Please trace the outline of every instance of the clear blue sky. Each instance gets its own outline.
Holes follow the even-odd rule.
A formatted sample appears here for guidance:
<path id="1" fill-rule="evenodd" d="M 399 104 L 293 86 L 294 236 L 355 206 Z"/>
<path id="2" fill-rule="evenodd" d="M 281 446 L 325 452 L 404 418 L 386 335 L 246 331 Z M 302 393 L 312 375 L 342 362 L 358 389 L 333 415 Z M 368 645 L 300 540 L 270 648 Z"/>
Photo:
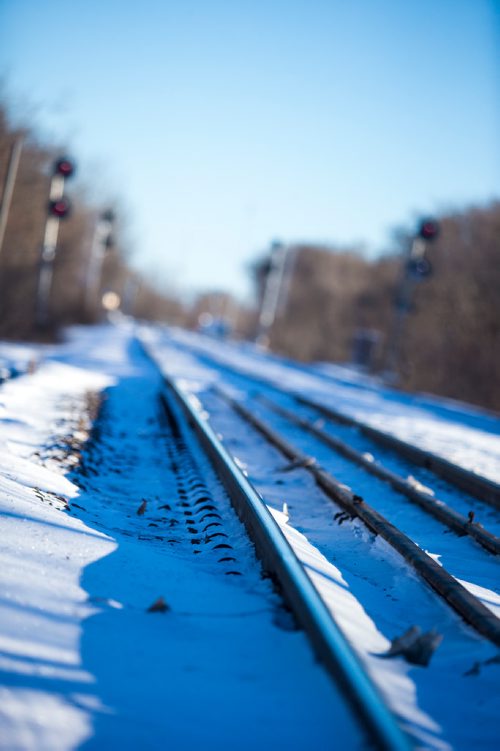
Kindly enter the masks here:
<path id="1" fill-rule="evenodd" d="M 35 122 L 52 136 L 65 139 L 80 164 L 80 177 L 102 195 L 120 195 L 126 208 L 136 266 L 187 288 L 219 287 L 242 293 L 246 288 L 246 264 L 274 238 L 364 245 L 370 255 L 388 247 L 391 227 L 411 222 L 419 212 L 434 212 L 500 197 L 499 4 L 493 0 L 149 0 L 0 0 L 0 67 L 21 111 L 35 104 Z"/>

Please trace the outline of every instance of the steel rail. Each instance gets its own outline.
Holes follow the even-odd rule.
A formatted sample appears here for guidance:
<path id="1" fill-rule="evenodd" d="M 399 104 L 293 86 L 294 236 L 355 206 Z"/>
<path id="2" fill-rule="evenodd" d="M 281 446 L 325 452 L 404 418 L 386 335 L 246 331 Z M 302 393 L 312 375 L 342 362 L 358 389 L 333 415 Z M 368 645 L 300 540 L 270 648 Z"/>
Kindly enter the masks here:
<path id="1" fill-rule="evenodd" d="M 297 557 L 268 510 L 262 498 L 243 474 L 187 394 L 177 387 L 176 382 L 162 372 L 166 388 L 161 400 L 170 415 L 176 416 L 176 406 L 193 429 L 223 484 L 235 509 L 246 527 L 264 567 L 279 584 L 283 594 L 310 640 L 316 654 L 342 691 L 355 713 L 359 717 L 375 746 L 383 751 L 409 751 L 412 745 L 365 671 Z M 146 349 L 147 354 L 154 360 L 154 356 Z"/>
<path id="2" fill-rule="evenodd" d="M 288 442 L 238 402 L 219 389 L 219 393 L 244 420 L 250 424 L 288 459 L 312 474 L 317 484 L 329 498 L 341 506 L 350 516 L 359 518 L 373 532 L 385 539 L 443 599 L 460 617 L 480 634 L 500 648 L 500 620 L 485 605 L 409 538 L 350 489 L 320 467 L 313 457 L 308 456 Z"/>
<path id="3" fill-rule="evenodd" d="M 393 435 L 369 425 L 331 407 L 320 404 L 314 400 L 294 392 L 293 397 L 300 403 L 315 410 L 324 416 L 338 423 L 356 428 L 363 434 L 377 443 L 396 452 L 416 465 L 428 469 L 473 496 L 495 507 L 500 509 L 500 484 L 481 476 L 429 451 L 419 448 Z"/>
<path id="4" fill-rule="evenodd" d="M 362 467 L 371 474 L 387 482 L 395 489 L 460 536 L 469 536 L 477 541 L 484 549 L 494 554 L 500 554 L 500 539 L 477 522 L 469 519 L 457 512 L 442 501 L 419 488 L 406 479 L 388 469 L 378 462 L 353 448 L 338 438 L 330 435 L 307 420 L 284 408 L 274 402 L 267 397 L 260 395 L 259 400 L 275 412 L 314 436 L 334 450 Z"/>

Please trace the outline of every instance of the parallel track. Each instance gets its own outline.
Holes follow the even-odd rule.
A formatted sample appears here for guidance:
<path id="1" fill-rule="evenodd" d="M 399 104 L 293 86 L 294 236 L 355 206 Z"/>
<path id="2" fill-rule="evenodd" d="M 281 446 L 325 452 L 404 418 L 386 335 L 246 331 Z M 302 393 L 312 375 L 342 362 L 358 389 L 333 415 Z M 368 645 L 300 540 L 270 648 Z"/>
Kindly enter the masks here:
<path id="1" fill-rule="evenodd" d="M 395 526 L 361 498 L 319 466 L 313 457 L 307 456 L 291 444 L 268 425 L 234 399 L 219 390 L 219 394 L 229 403 L 236 413 L 252 426 L 272 445 L 296 466 L 301 466 L 313 476 L 317 484 L 326 495 L 345 510 L 352 518 L 357 517 L 373 532 L 379 535 L 389 543 L 443 599 L 462 619 L 496 646 L 500 647 L 500 620 L 477 598 L 468 591 L 464 586 Z"/>

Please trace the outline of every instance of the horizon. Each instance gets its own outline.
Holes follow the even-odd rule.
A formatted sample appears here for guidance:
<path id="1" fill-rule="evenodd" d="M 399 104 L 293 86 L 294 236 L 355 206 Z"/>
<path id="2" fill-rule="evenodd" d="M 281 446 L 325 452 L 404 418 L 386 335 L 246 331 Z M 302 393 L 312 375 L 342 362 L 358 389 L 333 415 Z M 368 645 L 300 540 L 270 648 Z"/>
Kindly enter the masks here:
<path id="1" fill-rule="evenodd" d="M 245 268 L 276 240 L 296 244 L 302 242 L 338 247 L 362 247 L 369 258 L 389 249 L 391 230 L 414 223 L 418 216 L 457 210 L 469 205 L 483 205 L 500 197 L 498 62 L 498 4 L 491 1 L 405 4 L 404 9 L 387 0 L 369 8 L 359 1 L 347 8 L 338 3 L 244 3 L 236 8 L 221 0 L 187 2 L 182 8 L 150 0 L 137 9 L 110 2 L 103 8 L 94 1 L 72 6 L 53 0 L 42 9 L 22 0 L 1 5 L 2 32 L 0 58 L 8 99 L 17 101 L 14 111 L 38 110 L 36 128 L 48 141 L 66 142 L 79 167 L 79 179 L 99 201 L 119 198 L 135 268 L 190 293 L 216 288 L 246 298 L 249 284 Z M 47 44 L 57 26 L 70 31 Z"/>

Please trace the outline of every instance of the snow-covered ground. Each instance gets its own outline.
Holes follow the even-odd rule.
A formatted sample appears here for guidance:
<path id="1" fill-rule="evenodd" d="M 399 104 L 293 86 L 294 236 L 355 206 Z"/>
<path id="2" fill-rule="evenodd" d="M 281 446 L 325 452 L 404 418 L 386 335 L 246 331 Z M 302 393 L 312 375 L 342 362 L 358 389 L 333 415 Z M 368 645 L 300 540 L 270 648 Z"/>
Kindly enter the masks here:
<path id="1" fill-rule="evenodd" d="M 27 374 L 0 386 L 0 748 L 6 751 L 122 748 L 171 749 L 358 749 L 364 740 L 338 690 L 316 662 L 303 633 L 296 630 L 261 572 L 247 537 L 203 455 L 188 433 L 185 438 L 233 548 L 231 564 L 219 563 L 212 550 L 195 556 L 190 533 L 179 525 L 182 511 L 172 464 L 169 430 L 158 423 L 159 376 L 135 343 L 132 325 L 71 330 L 65 344 L 48 347 L 0 345 L 0 361 L 16 363 Z M 419 749 L 498 749 L 500 742 L 498 727 L 500 668 L 494 648 L 462 624 L 383 542 L 368 534 L 359 523 L 334 524 L 331 507 L 305 472 L 279 473 L 284 460 L 249 431 L 210 391 L 212 383 L 225 384 L 243 399 L 254 387 L 234 370 L 311 396 L 500 481 L 500 420 L 495 416 L 444 400 L 396 394 L 341 370 L 295 366 L 246 346 L 216 341 L 185 332 L 150 328 L 143 332 L 160 362 L 185 390 L 198 396 L 225 443 L 262 494 L 275 519 L 304 562 L 342 628 Z M 427 668 L 410 666 L 401 658 L 386 660 L 377 657 L 404 627 L 415 623 L 427 629 L 437 626 L 446 637 Z M 483 570 L 470 541 L 465 541 L 461 578 L 484 583 L 482 597 L 498 608 L 500 599 L 491 575 L 496 561 L 485 553 Z M 84 417 L 92 395 L 107 390 L 97 437 L 76 464 L 90 427 Z M 168 612 L 146 612 L 160 596 L 168 605 Z M 225 565 L 237 566 L 239 576 L 220 576 Z M 451 546 L 431 553 L 455 555 Z M 428 544 L 441 545 L 437 533 Z M 145 500 L 145 514 L 136 513 Z"/>
<path id="2" fill-rule="evenodd" d="M 183 528 L 184 505 L 172 471 L 168 431 L 159 424 L 159 374 L 142 353 L 127 327 L 73 331 L 65 346 L 38 349 L 40 363 L 36 372 L 3 385 L 1 393 L 0 505 L 2 529 L 0 545 L 0 747 L 6 751 L 84 749 L 252 749 L 271 745 L 275 749 L 330 748 L 334 736 L 343 748 L 361 748 L 364 734 L 357 726 L 342 696 L 316 661 L 304 634 L 297 629 L 267 580 L 263 580 L 249 540 L 201 452 L 189 438 L 199 472 L 219 512 L 232 552 L 224 558 L 214 544 L 194 548 L 191 530 Z M 89 393 L 107 389 L 97 440 L 78 468 L 67 454 L 67 440 L 85 439 L 84 409 Z M 167 603 L 167 612 L 147 612 L 160 596 Z M 238 576 L 224 575 L 236 567 Z M 146 511 L 137 514 L 145 500 Z"/>

